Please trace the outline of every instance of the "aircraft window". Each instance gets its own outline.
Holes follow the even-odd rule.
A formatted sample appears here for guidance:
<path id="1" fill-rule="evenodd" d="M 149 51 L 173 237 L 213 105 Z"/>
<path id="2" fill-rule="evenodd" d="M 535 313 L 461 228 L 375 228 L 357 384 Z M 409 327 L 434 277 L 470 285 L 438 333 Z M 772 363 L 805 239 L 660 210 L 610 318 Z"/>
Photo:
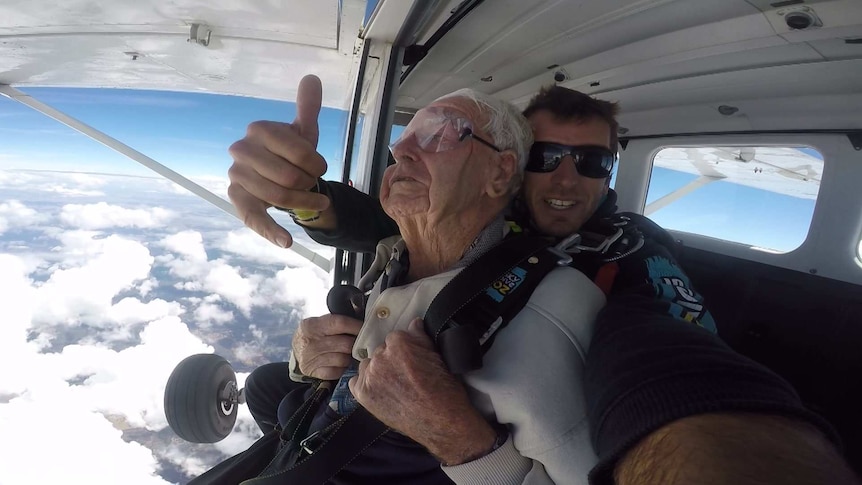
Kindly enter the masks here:
<path id="1" fill-rule="evenodd" d="M 757 249 L 780 253 L 792 251 L 803 243 L 808 233 L 820 184 L 824 158 L 816 149 L 800 146 L 770 147 L 732 146 L 702 146 L 698 147 L 667 147 L 659 151 L 653 159 L 653 166 L 644 213 L 665 228 L 707 236 L 749 245 Z"/>

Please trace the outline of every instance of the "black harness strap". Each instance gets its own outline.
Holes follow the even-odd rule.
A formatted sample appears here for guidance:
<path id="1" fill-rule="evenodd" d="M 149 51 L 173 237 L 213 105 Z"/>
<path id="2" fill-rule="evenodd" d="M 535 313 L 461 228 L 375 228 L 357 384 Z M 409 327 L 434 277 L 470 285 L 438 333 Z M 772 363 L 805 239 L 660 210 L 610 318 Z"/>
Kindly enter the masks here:
<path id="1" fill-rule="evenodd" d="M 510 321 L 526 304 L 532 293 L 547 273 L 557 266 L 560 257 L 546 250 L 551 244 L 545 239 L 537 236 L 517 235 L 508 238 L 484 254 L 454 277 L 435 297 L 424 317 L 425 330 L 435 343 L 450 371 L 456 374 L 461 374 L 481 367 L 482 357 L 492 344 L 494 335 Z"/>
<path id="2" fill-rule="evenodd" d="M 341 419 L 325 430 L 325 435 L 315 445 L 317 449 L 308 454 L 305 450 L 296 450 L 295 446 L 306 447 L 294 440 L 280 451 L 272 463 L 277 464 L 282 454 L 301 453 L 300 458 L 291 466 L 285 469 L 271 464 L 269 468 L 273 468 L 272 474 L 265 471 L 257 478 L 245 481 L 240 485 L 283 485 L 287 483 L 291 485 L 319 485 L 324 484 L 360 455 L 367 448 L 383 436 L 389 429 L 361 406 L 354 411 Z M 309 440 L 304 439 L 302 444 Z"/>

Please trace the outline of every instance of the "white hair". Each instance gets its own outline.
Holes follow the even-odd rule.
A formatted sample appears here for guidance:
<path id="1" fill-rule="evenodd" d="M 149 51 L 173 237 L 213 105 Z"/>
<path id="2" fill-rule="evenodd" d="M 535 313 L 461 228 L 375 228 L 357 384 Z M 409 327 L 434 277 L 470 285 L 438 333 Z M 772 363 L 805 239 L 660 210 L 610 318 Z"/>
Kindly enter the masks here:
<path id="1" fill-rule="evenodd" d="M 475 103 L 482 114 L 487 118 L 487 122 L 482 126 L 482 130 L 491 136 L 495 145 L 501 149 L 511 149 L 515 151 L 518 159 L 518 171 L 512 182 L 511 193 L 516 192 L 520 185 L 527 161 L 529 150 L 534 140 L 532 130 L 527 120 L 515 106 L 507 102 L 470 88 L 464 88 L 437 98 L 435 102 L 444 99 L 458 97 L 470 99 Z"/>

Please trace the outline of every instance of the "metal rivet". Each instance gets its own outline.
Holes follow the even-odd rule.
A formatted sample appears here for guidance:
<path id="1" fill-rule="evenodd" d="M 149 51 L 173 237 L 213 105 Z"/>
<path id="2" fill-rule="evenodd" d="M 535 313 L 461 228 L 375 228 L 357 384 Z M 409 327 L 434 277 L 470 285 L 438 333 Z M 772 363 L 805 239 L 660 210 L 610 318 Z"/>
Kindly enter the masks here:
<path id="1" fill-rule="evenodd" d="M 531 264 L 535 264 L 538 262 L 538 258 L 534 256 L 533 256 L 529 258 L 528 261 Z"/>
<path id="2" fill-rule="evenodd" d="M 385 319 L 389 317 L 390 312 L 388 308 L 383 307 L 383 308 L 378 309 L 377 313 L 377 317 L 381 319 Z"/>

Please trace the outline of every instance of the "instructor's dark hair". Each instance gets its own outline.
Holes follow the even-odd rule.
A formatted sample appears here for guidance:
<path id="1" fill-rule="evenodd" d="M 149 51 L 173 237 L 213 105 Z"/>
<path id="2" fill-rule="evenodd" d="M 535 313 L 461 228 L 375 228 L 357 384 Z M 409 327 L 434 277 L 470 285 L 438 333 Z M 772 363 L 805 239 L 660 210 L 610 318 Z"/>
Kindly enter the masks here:
<path id="1" fill-rule="evenodd" d="M 600 100 L 581 92 L 559 86 L 555 85 L 542 88 L 538 94 L 532 98 L 523 114 L 527 118 L 539 111 L 548 111 L 559 121 L 569 121 L 584 122 L 599 119 L 605 121 L 610 127 L 610 148 L 614 153 L 618 152 L 618 124 L 615 118 L 619 112 L 619 107 L 618 103 Z"/>

